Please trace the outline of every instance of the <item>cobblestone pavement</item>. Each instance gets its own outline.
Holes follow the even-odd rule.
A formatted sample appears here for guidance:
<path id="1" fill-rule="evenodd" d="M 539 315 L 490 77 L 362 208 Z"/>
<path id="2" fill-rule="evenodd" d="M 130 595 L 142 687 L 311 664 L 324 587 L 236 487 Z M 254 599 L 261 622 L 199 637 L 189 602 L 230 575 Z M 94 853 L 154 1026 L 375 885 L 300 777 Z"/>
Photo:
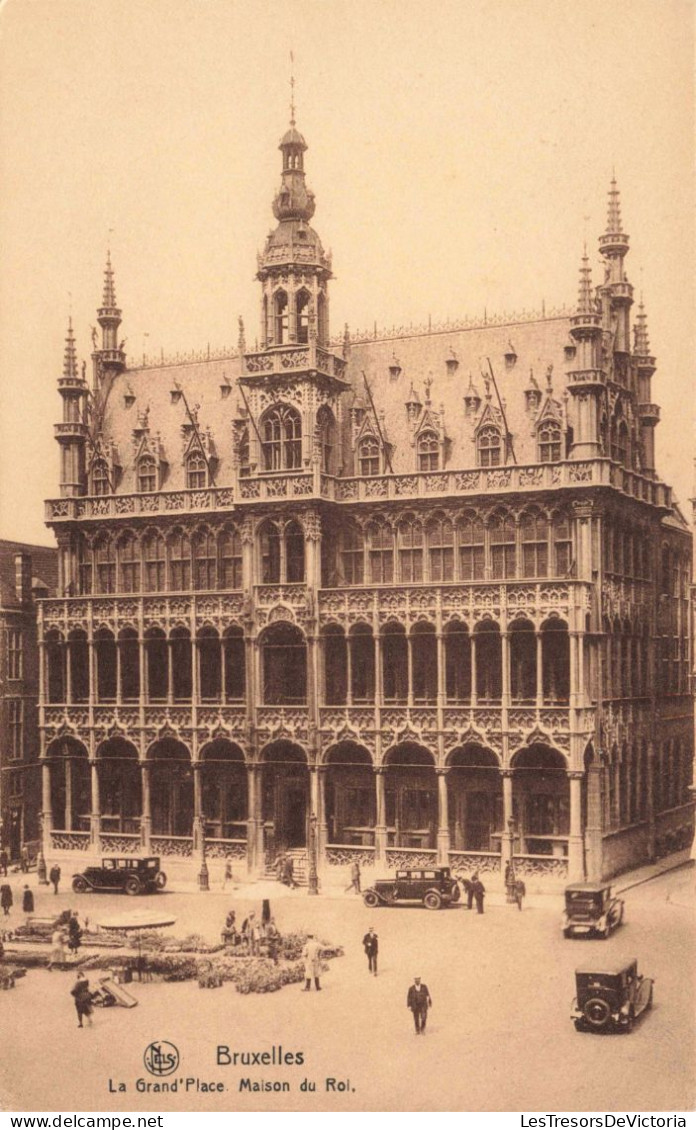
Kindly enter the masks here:
<path id="1" fill-rule="evenodd" d="M 138 1008 L 96 1010 L 94 1028 L 78 1031 L 70 994 L 72 974 L 31 970 L 12 992 L 0 994 L 4 1046 L 11 1051 L 0 1058 L 0 1103 L 5 1110 L 171 1110 L 202 1109 L 627 1111 L 684 1110 L 694 1106 L 694 870 L 676 870 L 626 892 L 626 924 L 607 941 L 564 940 L 559 929 L 561 897 L 533 900 L 520 912 L 492 898 L 483 917 L 460 908 L 433 913 L 417 908 L 367 910 L 357 897 L 311 899 L 302 891 L 274 898 L 274 885 L 259 885 L 251 902 L 248 889 L 204 894 L 182 891 L 137 900 L 108 896 L 38 893 L 36 913 L 76 904 L 81 914 L 102 915 L 155 905 L 177 916 L 176 935 L 197 932 L 216 939 L 227 910 L 234 905 L 239 920 L 267 894 L 281 931 L 305 927 L 346 948 L 344 957 L 331 962 L 319 994 L 290 986 L 275 994 L 242 997 L 231 985 L 203 992 L 194 984 L 134 984 Z M 575 967 L 584 963 L 638 956 L 640 970 L 656 978 L 654 1010 L 641 1019 L 630 1037 L 576 1033 L 569 1017 Z M 138 1093 L 135 1080 L 155 1081 L 143 1067 L 143 1051 L 152 1040 L 169 1040 L 179 1047 L 182 1065 L 174 1078 L 223 1083 L 224 1093 L 154 1093 Z M 262 1052 L 281 1045 L 284 1051 L 305 1054 L 303 1066 L 216 1066 L 217 1044 L 239 1051 Z M 429 986 L 434 1002 L 426 1036 L 416 1038 L 404 1000 L 412 975 L 420 974 Z M 360 941 L 371 923 L 380 936 L 379 977 L 370 977 Z M 239 1081 L 243 1078 L 290 1084 L 290 1093 L 239 1093 Z M 127 1092 L 109 1091 L 109 1080 L 127 1084 Z M 346 1085 L 348 1090 L 327 1090 L 327 1078 Z M 300 1090 L 303 1079 L 316 1083 L 316 1091 Z"/>

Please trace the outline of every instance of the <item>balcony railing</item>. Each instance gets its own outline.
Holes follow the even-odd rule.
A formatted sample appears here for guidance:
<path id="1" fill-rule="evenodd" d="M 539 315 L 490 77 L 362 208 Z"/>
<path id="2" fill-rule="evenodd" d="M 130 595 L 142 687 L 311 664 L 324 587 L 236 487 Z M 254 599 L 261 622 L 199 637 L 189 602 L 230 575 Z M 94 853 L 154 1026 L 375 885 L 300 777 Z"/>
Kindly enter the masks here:
<path id="1" fill-rule="evenodd" d="M 292 344 L 284 347 L 244 354 L 242 358 L 242 373 L 246 378 L 264 377 L 276 374 L 284 374 L 294 371 L 314 370 L 327 376 L 343 380 L 347 362 L 343 359 L 320 347 L 314 341 L 307 344 Z"/>
<path id="2" fill-rule="evenodd" d="M 45 505 L 45 516 L 48 523 L 112 517 L 126 517 L 225 511 L 248 502 L 317 497 L 340 503 L 459 497 L 493 493 L 500 494 L 603 486 L 617 489 L 630 496 L 663 508 L 671 507 L 671 489 L 663 483 L 646 477 L 605 459 L 507 466 L 345 478 L 321 474 L 317 496 L 313 471 L 297 471 L 275 474 L 262 473 L 239 479 L 238 487 L 229 486 L 189 490 L 163 491 L 139 494 L 117 494 L 48 500 Z M 56 425 L 56 428 L 76 429 L 83 425 Z"/>

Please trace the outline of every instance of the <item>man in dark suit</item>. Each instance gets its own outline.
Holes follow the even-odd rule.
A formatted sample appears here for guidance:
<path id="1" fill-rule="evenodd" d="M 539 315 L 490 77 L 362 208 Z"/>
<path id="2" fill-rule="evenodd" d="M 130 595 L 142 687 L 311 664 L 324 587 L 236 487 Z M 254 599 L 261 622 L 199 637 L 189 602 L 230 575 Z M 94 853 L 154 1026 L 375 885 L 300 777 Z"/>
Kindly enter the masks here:
<path id="1" fill-rule="evenodd" d="M 424 1034 L 426 1026 L 428 1008 L 433 1006 L 427 985 L 421 983 L 421 977 L 415 977 L 414 982 L 409 988 L 407 998 L 407 1006 L 413 1013 L 416 1034 Z"/>
<path id="2" fill-rule="evenodd" d="M 373 927 L 371 926 L 363 939 L 363 946 L 368 959 L 368 970 L 376 976 L 377 972 L 378 944 L 378 937 L 375 932 Z"/>

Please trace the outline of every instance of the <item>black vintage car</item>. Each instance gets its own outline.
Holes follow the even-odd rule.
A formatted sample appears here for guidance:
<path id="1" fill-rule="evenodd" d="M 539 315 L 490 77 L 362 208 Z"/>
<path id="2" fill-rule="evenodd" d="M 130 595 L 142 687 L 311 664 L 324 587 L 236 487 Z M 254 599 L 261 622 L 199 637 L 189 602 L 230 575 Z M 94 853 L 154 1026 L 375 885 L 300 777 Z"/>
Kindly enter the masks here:
<path id="1" fill-rule="evenodd" d="M 368 907 L 391 906 L 404 902 L 420 902 L 428 909 L 433 910 L 456 903 L 460 897 L 460 889 L 456 880 L 451 877 L 449 868 L 438 868 L 398 870 L 394 878 L 376 880 L 373 886 L 363 892 L 363 901 Z"/>
<path id="2" fill-rule="evenodd" d="M 601 967 L 600 971 L 583 967 L 576 971 L 576 996 L 573 1001 L 571 1016 L 577 1030 L 598 1032 L 619 1031 L 630 1032 L 638 1016 L 652 1006 L 654 980 L 638 974 L 636 959 L 630 961 Z"/>
<path id="3" fill-rule="evenodd" d="M 606 938 L 623 921 L 624 907 L 623 900 L 613 895 L 611 885 L 604 883 L 581 882 L 567 886 L 565 892 L 565 906 L 562 923 L 564 937 L 580 935 Z"/>
<path id="4" fill-rule="evenodd" d="M 137 858 L 129 857 L 109 857 L 102 859 L 101 867 L 95 866 L 86 868 L 84 872 L 74 875 L 71 888 L 77 893 L 92 891 L 124 892 L 130 896 L 164 889 L 167 881 L 165 873 L 160 870 L 160 857 Z"/>

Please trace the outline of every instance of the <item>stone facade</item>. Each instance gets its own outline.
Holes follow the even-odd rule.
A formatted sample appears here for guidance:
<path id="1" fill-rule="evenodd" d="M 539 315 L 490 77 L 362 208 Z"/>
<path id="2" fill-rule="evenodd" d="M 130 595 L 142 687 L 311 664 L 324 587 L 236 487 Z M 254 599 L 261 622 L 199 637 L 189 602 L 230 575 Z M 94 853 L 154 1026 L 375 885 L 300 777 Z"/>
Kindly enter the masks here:
<path id="1" fill-rule="evenodd" d="M 118 336 L 121 317 L 109 260 L 94 342 L 90 406 L 70 326 L 59 388 L 65 410 L 55 432 L 62 452 L 61 497 L 47 503 L 47 520 L 59 540 L 62 597 L 41 603 L 42 686 L 40 704 L 45 852 L 151 852 L 201 865 L 203 858 L 243 858 L 254 875 L 271 865 L 280 849 L 316 855 L 320 872 L 354 861 L 385 866 L 444 863 L 498 874 L 512 856 L 518 873 L 577 878 L 607 876 L 688 842 L 693 830 L 693 730 L 688 681 L 688 589 L 692 556 L 686 524 L 654 467 L 654 434 L 660 411 L 651 401 L 652 359 L 642 304 L 631 328 L 632 290 L 623 268 L 628 246 L 612 181 L 606 232 L 599 238 L 606 278 L 594 289 L 584 256 L 577 309 L 474 324 L 431 326 L 331 339 L 329 321 L 330 260 L 310 222 L 316 205 L 304 175 L 305 142 L 293 123 L 281 142 L 281 186 L 273 205 L 278 223 L 258 260 L 262 347 L 247 351 L 243 324 L 235 353 L 130 368 Z"/>

